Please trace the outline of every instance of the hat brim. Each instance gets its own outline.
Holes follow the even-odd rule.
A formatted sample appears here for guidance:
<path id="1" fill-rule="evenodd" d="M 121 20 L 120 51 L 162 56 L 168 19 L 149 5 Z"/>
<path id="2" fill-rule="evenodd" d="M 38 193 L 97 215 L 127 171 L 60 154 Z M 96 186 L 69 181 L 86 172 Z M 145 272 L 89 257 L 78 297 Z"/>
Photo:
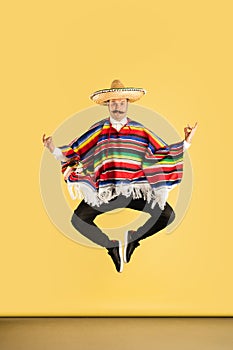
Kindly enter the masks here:
<path id="1" fill-rule="evenodd" d="M 124 98 L 128 99 L 131 103 L 136 101 L 140 99 L 145 93 L 146 95 L 146 90 L 141 88 L 116 88 L 112 89 L 107 89 L 99 90 L 93 93 L 90 97 L 95 103 L 103 105 L 106 105 L 108 100 L 113 99 L 119 99 Z"/>

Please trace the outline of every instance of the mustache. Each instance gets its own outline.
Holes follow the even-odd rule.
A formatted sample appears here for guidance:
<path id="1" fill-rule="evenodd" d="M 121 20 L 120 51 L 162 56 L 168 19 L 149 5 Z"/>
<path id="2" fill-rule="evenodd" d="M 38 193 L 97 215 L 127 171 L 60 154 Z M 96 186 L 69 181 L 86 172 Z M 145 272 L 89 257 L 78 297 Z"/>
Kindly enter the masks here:
<path id="1" fill-rule="evenodd" d="M 125 112 L 124 111 L 114 110 L 113 113 L 117 113 L 124 114 Z"/>

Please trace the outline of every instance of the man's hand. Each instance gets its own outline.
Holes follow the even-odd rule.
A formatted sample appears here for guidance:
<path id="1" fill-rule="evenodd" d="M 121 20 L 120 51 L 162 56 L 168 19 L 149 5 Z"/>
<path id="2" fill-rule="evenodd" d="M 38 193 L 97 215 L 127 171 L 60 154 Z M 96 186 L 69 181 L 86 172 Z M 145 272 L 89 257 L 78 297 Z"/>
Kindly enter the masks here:
<path id="1" fill-rule="evenodd" d="M 44 133 L 42 140 L 44 145 L 44 146 L 48 148 L 51 153 L 54 151 L 55 147 L 51 136 L 50 136 L 46 138 Z"/>
<path id="2" fill-rule="evenodd" d="M 189 123 L 188 126 L 184 128 L 185 136 L 185 140 L 190 143 L 191 143 L 192 138 L 194 135 L 196 131 L 197 127 L 197 121 L 194 126 L 195 127 L 190 127 Z"/>

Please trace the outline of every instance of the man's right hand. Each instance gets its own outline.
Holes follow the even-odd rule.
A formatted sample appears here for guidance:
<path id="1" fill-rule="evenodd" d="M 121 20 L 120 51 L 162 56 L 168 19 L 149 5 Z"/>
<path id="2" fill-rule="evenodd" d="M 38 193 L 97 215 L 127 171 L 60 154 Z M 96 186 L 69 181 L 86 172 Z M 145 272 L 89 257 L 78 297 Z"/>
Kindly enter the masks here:
<path id="1" fill-rule="evenodd" d="M 50 136 L 46 138 L 44 133 L 42 140 L 44 145 L 44 146 L 48 148 L 51 153 L 54 151 L 55 147 L 51 136 Z"/>

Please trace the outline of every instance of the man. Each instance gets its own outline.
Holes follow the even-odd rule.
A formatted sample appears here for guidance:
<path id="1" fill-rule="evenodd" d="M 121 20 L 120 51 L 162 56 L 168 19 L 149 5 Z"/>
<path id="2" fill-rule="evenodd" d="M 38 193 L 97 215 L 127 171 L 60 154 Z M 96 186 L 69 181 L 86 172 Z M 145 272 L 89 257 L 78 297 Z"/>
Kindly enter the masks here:
<path id="1" fill-rule="evenodd" d="M 62 172 L 72 198 L 76 199 L 81 193 L 84 198 L 74 211 L 71 221 L 76 230 L 97 244 L 106 248 L 113 261 L 118 272 L 123 272 L 123 261 L 128 264 L 135 249 L 140 245 L 140 241 L 160 231 L 172 222 L 175 217 L 175 213 L 167 201 L 169 191 L 181 182 L 183 171 L 183 151 L 190 146 L 191 140 L 197 128 L 197 122 L 194 127 L 184 127 L 185 139 L 169 146 L 158 136 L 141 124 L 127 117 L 128 103 L 132 103 L 141 98 L 147 92 L 141 88 L 127 88 L 118 80 L 113 80 L 110 89 L 97 90 L 89 97 L 96 103 L 108 106 L 110 116 L 91 126 L 88 131 L 65 146 L 55 147 L 52 138 L 43 136 L 43 143 L 57 159 L 61 161 Z M 131 230 L 125 233 L 124 250 L 123 255 L 121 241 L 117 240 L 111 240 L 94 222 L 95 218 L 103 213 L 117 208 L 129 208 L 149 213 L 150 217 L 146 223 L 135 231 Z"/>

